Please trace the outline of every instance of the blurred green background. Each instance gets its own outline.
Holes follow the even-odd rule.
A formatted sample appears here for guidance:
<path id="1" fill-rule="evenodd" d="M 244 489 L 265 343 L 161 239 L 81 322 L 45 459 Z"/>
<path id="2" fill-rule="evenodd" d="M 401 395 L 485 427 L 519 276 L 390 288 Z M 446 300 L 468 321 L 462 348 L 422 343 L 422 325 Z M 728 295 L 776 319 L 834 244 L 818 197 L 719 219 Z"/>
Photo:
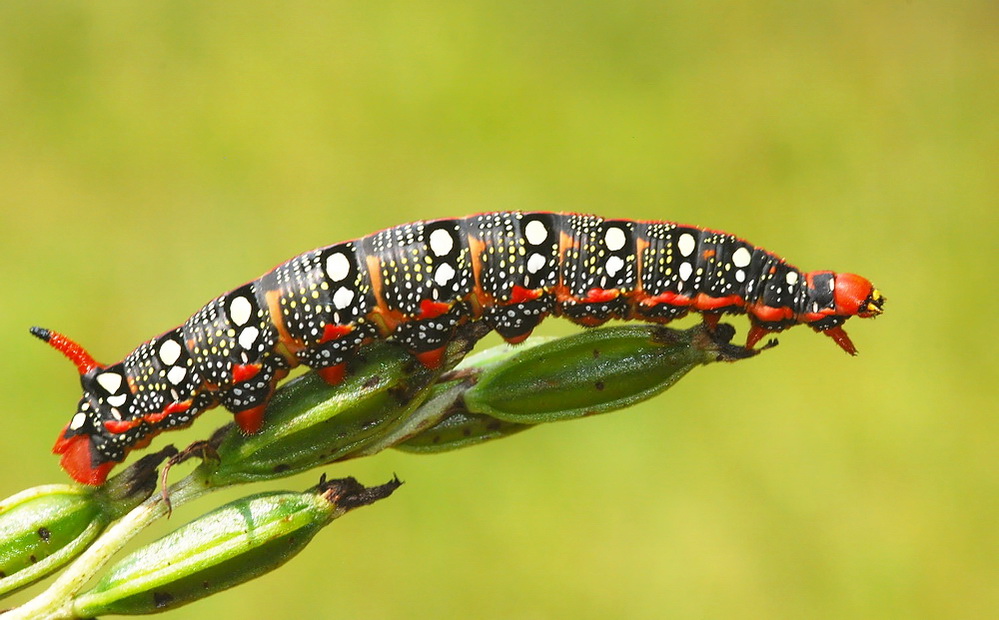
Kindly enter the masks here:
<path id="1" fill-rule="evenodd" d="M 789 258 L 801 268 L 853 271 L 873 279 L 889 298 L 885 317 L 847 325 L 862 354 L 853 359 L 802 327 L 783 335 L 780 347 L 744 364 L 699 369 L 664 396 L 627 412 L 542 428 L 479 448 L 430 457 L 387 453 L 327 470 L 375 485 L 397 473 L 407 482 L 393 498 L 334 523 L 303 555 L 272 576 L 177 612 L 174 617 L 777 618 L 992 618 L 999 612 L 999 417 L 996 412 L 999 200 L 999 9 L 995 2 L 760 2 L 738 8 L 716 3 L 616 2 L 102 2 L 13 2 L 0 6 L 0 348 L 2 359 L 0 474 L 3 494 L 64 478 L 49 450 L 79 396 L 72 366 L 26 333 L 33 323 L 64 331 L 107 362 L 184 319 L 203 302 L 300 252 L 406 221 L 504 209 L 574 210 L 618 217 L 676 220 L 731 231 Z M 214 410 L 184 435 L 160 438 L 153 446 L 204 437 L 227 417 Z M 316 480 L 310 474 L 276 486 L 304 488 Z M 196 504 L 176 513 L 172 526 L 197 514 Z M 550 320 L 543 333 L 567 333 L 572 327 Z"/>

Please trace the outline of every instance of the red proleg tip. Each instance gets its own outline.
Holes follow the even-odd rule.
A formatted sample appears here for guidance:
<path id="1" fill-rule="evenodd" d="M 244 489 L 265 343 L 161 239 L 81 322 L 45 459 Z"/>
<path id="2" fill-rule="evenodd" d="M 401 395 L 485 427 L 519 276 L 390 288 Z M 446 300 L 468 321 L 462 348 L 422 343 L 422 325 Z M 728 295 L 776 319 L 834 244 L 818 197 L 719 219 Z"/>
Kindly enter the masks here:
<path id="1" fill-rule="evenodd" d="M 425 368 L 431 369 L 435 369 L 441 366 L 446 348 L 447 347 L 440 347 L 440 348 L 415 354 L 415 356 Z"/>
<path id="2" fill-rule="evenodd" d="M 346 372 L 346 363 L 342 363 L 316 370 L 316 373 L 328 384 L 333 386 L 339 385 L 344 379 Z"/>
<path id="3" fill-rule="evenodd" d="M 262 405 L 233 414 L 235 422 L 245 434 L 254 434 L 260 431 L 263 424 L 264 416 L 266 405 Z"/>
<path id="4" fill-rule="evenodd" d="M 522 343 L 525 340 L 531 335 L 531 331 L 515 336 L 511 337 L 503 337 L 505 341 L 509 344 L 514 345 Z"/>

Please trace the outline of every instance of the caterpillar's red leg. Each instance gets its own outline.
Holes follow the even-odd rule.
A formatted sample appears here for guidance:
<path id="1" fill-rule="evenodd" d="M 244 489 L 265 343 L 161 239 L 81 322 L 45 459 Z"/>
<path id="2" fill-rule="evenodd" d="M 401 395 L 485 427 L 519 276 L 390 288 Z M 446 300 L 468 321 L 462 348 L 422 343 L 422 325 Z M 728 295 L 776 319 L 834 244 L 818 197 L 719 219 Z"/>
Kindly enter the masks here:
<path id="1" fill-rule="evenodd" d="M 763 338 L 772 332 L 761 325 L 753 323 L 748 333 L 745 348 L 749 349 L 753 349 L 758 342 Z"/>
<path id="2" fill-rule="evenodd" d="M 234 414 L 235 422 L 245 434 L 255 434 L 262 428 L 266 406 L 266 402 L 253 408 L 238 412 Z"/>
<path id="3" fill-rule="evenodd" d="M 832 338 L 837 345 L 850 355 L 855 356 L 858 352 L 851 340 L 841 326 L 839 326 L 824 330 L 823 333 Z"/>
<path id="4" fill-rule="evenodd" d="M 716 329 L 721 317 L 721 313 L 717 313 L 704 312 L 702 315 L 702 320 L 708 327 L 712 332 Z"/>
<path id="5" fill-rule="evenodd" d="M 527 332 L 514 336 L 508 337 L 504 336 L 504 341 L 512 345 L 519 344 L 525 340 L 531 335 L 532 331 L 528 330 Z"/>
<path id="6" fill-rule="evenodd" d="M 325 382 L 332 386 L 339 385 L 344 379 L 346 372 L 346 363 L 343 362 L 323 368 L 317 369 L 316 372 Z"/>
<path id="7" fill-rule="evenodd" d="M 235 366 L 240 374 L 247 375 L 251 378 L 236 384 L 222 395 L 222 402 L 234 415 L 235 422 L 245 434 L 256 434 L 262 426 L 267 405 L 273 395 L 277 382 L 287 374 L 287 369 L 278 357 L 271 357 L 268 362 L 240 365 Z M 240 395 L 235 394 L 237 386 L 245 391 Z M 248 381 L 262 382 L 261 386 L 257 387 Z"/>
<path id="8" fill-rule="evenodd" d="M 443 361 L 444 356 L 446 349 L 446 345 L 438 348 L 427 351 L 415 353 L 415 356 L 423 366 L 429 369 L 435 369 L 440 367 Z"/>

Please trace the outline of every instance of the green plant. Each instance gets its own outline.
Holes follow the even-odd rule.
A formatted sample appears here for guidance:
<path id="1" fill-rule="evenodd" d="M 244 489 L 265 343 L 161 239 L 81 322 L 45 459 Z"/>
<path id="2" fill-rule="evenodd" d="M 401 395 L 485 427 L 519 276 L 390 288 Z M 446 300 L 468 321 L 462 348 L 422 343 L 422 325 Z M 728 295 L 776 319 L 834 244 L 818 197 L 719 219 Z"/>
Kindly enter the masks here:
<path id="1" fill-rule="evenodd" d="M 372 346 L 344 383 L 334 388 L 310 373 L 284 385 L 269 407 L 266 427 L 258 435 L 244 436 L 231 424 L 179 454 L 172 448 L 144 457 L 97 489 L 55 484 L 22 492 L 0 503 L 0 592 L 8 593 L 32 583 L 73 561 L 45 592 L 4 617 L 12 618 L 83 618 L 106 614 L 152 613 L 177 607 L 272 571 L 298 553 L 319 530 L 347 512 L 388 496 L 401 484 L 396 480 L 367 489 L 352 479 L 325 480 L 305 491 L 255 494 L 217 508 L 103 569 L 133 536 L 181 504 L 226 486 L 281 478 L 327 464 L 373 455 L 389 447 L 422 454 L 448 451 L 515 434 L 542 423 L 567 420 L 620 409 L 665 391 L 696 366 L 718 361 L 736 361 L 756 353 L 728 344 L 734 330 L 723 324 L 710 331 L 704 324 L 683 331 L 645 325 L 597 329 L 560 339 L 533 338 L 515 348 L 504 345 L 464 359 L 483 331 L 475 325 L 462 331 L 448 349 L 444 366 L 433 371 L 413 362 L 409 354 L 388 342 Z M 167 458 L 174 462 L 194 456 L 202 460 L 190 475 L 155 494 L 158 465 Z"/>

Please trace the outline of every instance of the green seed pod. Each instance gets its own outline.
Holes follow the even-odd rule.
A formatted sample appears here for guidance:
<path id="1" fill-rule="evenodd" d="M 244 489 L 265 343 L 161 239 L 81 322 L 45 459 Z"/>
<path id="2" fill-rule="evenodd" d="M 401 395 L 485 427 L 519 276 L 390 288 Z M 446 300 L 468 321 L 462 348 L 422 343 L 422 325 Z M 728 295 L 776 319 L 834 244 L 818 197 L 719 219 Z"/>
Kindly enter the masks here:
<path id="1" fill-rule="evenodd" d="M 532 427 L 533 425 L 507 422 L 481 414 L 473 414 L 463 410 L 457 409 L 450 412 L 444 419 L 434 426 L 393 447 L 405 452 L 429 454 L 453 450 L 512 435 Z"/>
<path id="2" fill-rule="evenodd" d="M 513 354 L 481 369 L 477 383 L 464 393 L 464 402 L 468 411 L 511 423 L 532 424 L 570 419 L 619 409 L 651 397 L 667 389 L 696 366 L 721 359 L 728 360 L 747 356 L 743 349 L 726 344 L 732 332 L 721 325 L 714 333 L 702 324 L 682 332 L 648 324 L 586 331 L 576 335 L 540 344 Z"/>
<path id="3" fill-rule="evenodd" d="M 107 525 L 110 519 L 101 502 L 89 490 L 69 485 L 47 485 L 29 489 L 4 500 L 0 505 L 0 594 L 7 594 L 43 578 L 81 553 Z"/>
<path id="4" fill-rule="evenodd" d="M 730 326 L 720 325 L 711 332 L 703 325 L 683 332 L 653 325 L 594 330 L 559 340 L 532 338 L 517 347 L 495 347 L 464 360 L 448 377 L 448 381 L 437 385 L 428 403 L 432 403 L 448 384 L 462 383 L 461 393 L 450 401 L 446 411 L 428 416 L 428 422 L 392 446 L 400 450 L 418 453 L 442 452 L 512 435 L 541 422 L 564 420 L 621 408 L 665 390 L 697 364 L 712 361 L 731 361 L 752 356 L 756 353 L 726 343 L 734 333 Z M 416 420 L 423 416 L 425 405 L 412 414 Z"/>
<path id="5" fill-rule="evenodd" d="M 74 617 L 93 617 L 114 614 L 146 614 L 172 609 L 250 580 L 277 568 L 295 556 L 324 527 L 353 508 L 369 504 L 388 496 L 401 484 L 398 479 L 377 487 L 366 488 L 350 478 L 325 482 L 305 493 L 275 492 L 258 494 L 229 503 L 197 519 L 122 559 L 91 589 L 77 596 L 73 603 Z"/>
<path id="6" fill-rule="evenodd" d="M 284 386 L 270 402 L 265 426 L 257 435 L 245 436 L 233 430 L 224 437 L 217 449 L 218 462 L 207 461 L 200 467 L 213 486 L 272 479 L 293 474 L 341 459 L 388 432 L 421 403 L 441 371 L 430 370 L 415 362 L 409 353 L 392 345 L 374 346 L 366 352 L 364 361 L 356 366 L 341 385 L 330 387 L 312 372 Z"/>
<path id="7" fill-rule="evenodd" d="M 41 579 L 72 560 L 85 550 L 110 522 L 120 517 L 147 498 L 156 486 L 156 466 L 175 452 L 171 447 L 144 457 L 127 468 L 99 488 L 70 485 L 45 485 L 26 490 L 0 502 L 0 595 L 8 594 Z"/>

